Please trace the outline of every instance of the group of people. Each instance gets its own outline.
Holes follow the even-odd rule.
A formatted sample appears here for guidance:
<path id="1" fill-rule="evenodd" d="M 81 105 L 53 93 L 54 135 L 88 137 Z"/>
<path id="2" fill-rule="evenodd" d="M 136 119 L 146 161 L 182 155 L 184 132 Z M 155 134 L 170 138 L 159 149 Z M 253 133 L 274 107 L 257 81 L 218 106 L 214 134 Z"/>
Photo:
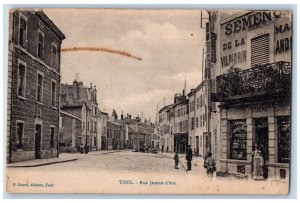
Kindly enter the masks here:
<path id="1" fill-rule="evenodd" d="M 265 162 L 262 150 L 262 146 L 260 146 L 255 143 L 255 149 L 253 152 L 253 169 L 252 176 L 253 174 L 253 179 L 259 180 L 260 179 L 265 179 L 265 174 L 266 174 L 264 170 L 265 168 Z M 216 171 L 216 163 L 215 158 L 212 157 L 212 154 L 209 150 L 204 157 L 204 162 L 203 166 L 206 170 L 206 172 L 209 177 L 213 177 L 214 171 Z M 187 167 L 186 171 L 190 171 L 192 168 L 192 164 L 193 152 L 190 145 L 188 145 L 188 149 L 186 153 Z M 179 162 L 178 152 L 176 151 L 174 156 L 175 164 L 174 168 L 179 170 L 178 166 Z"/>
<path id="2" fill-rule="evenodd" d="M 209 152 L 205 155 L 204 160 L 204 168 L 206 168 L 206 172 L 209 177 L 213 177 L 214 170 L 215 172 L 216 170 L 216 162 L 214 158 L 213 159 L 212 154 L 213 153 Z M 192 168 L 192 164 L 193 152 L 191 148 L 191 145 L 188 145 L 188 148 L 186 153 L 187 167 L 186 171 L 190 171 Z M 175 164 L 174 168 L 176 169 L 180 169 L 178 168 L 179 160 L 178 153 L 176 150 L 174 157 Z"/>

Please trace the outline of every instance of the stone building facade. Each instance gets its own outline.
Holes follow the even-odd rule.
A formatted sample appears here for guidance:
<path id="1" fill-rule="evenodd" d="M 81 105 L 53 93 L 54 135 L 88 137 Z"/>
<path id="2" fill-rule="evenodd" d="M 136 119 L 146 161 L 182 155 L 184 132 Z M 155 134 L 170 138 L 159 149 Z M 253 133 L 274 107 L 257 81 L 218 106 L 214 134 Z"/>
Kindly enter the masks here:
<path id="1" fill-rule="evenodd" d="M 207 90 L 208 88 L 208 82 L 203 80 L 196 88 L 191 90 L 192 91 L 188 94 L 189 102 L 189 123 L 190 121 L 189 130 L 189 137 L 190 143 L 195 155 L 204 156 L 207 152 L 212 150 L 211 134 L 209 129 L 208 106 L 208 94 Z"/>
<path id="2" fill-rule="evenodd" d="M 62 40 L 66 38 L 56 25 L 41 11 L 25 11 L 17 10 L 10 13 L 9 53 L 8 76 L 8 106 L 7 117 L 8 121 L 7 148 L 7 162 L 16 162 L 25 160 L 56 157 L 58 156 L 59 113 L 60 89 L 60 82 L 61 78 L 60 71 L 60 49 Z"/>
<path id="3" fill-rule="evenodd" d="M 82 81 L 74 80 L 72 85 L 66 84 L 61 84 L 61 108 L 67 108 L 75 106 L 81 106 L 85 103 L 86 107 L 86 111 L 80 110 L 81 115 L 77 115 L 82 119 L 82 135 L 81 137 L 83 144 L 88 146 L 90 151 L 95 151 L 96 149 L 97 138 L 98 134 L 97 129 L 98 124 L 97 123 L 99 109 L 98 106 L 97 95 L 97 91 L 96 86 L 90 85 L 90 87 L 84 86 Z"/>
<path id="4" fill-rule="evenodd" d="M 230 15 L 225 12 L 219 11 L 211 16 L 217 37 L 215 50 L 216 54 L 215 71 L 215 87 L 212 99 L 220 105 L 220 134 L 217 142 L 221 144 L 219 155 L 219 171 L 251 177 L 253 172 L 253 151 L 258 148 L 262 154 L 264 162 L 264 179 L 270 178 L 274 180 L 287 181 L 289 177 L 290 161 L 290 144 L 291 136 L 290 132 L 291 78 L 291 62 L 292 22 L 291 13 L 287 11 L 237 11 Z"/>
<path id="5" fill-rule="evenodd" d="M 82 146 L 81 140 L 82 130 L 82 119 L 68 111 L 60 110 L 60 129 L 59 142 L 60 152 L 69 152 L 73 153 L 79 151 L 80 151 L 80 146 Z"/>
<path id="6" fill-rule="evenodd" d="M 107 123 L 109 118 L 108 114 L 99 110 L 97 122 L 97 129 L 98 127 L 97 134 L 97 141 L 96 146 L 97 150 L 103 150 L 107 149 Z"/>

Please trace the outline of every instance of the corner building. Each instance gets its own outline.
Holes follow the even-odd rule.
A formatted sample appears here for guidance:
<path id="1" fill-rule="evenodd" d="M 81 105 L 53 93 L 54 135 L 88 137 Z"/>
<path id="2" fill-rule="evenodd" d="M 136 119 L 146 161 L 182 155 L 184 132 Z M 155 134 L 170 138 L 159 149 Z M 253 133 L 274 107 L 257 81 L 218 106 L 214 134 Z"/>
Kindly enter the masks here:
<path id="1" fill-rule="evenodd" d="M 290 131 L 291 73 L 292 63 L 291 65 L 292 22 L 291 13 L 287 11 L 235 11 L 229 15 L 229 11 L 219 11 L 210 16 L 215 27 L 216 41 L 216 49 L 215 75 L 214 79 L 215 85 L 212 96 L 212 102 L 216 102 L 220 108 L 221 129 L 217 139 L 221 146 L 218 171 L 231 174 L 244 175 L 251 178 L 253 169 L 253 152 L 256 145 L 261 147 L 264 160 L 264 179 L 285 181 L 289 180 L 290 162 L 290 144 L 291 136 Z"/>
<path id="2" fill-rule="evenodd" d="M 59 113 L 60 89 L 61 74 L 60 73 L 60 49 L 62 41 L 66 37 L 59 29 L 42 11 L 34 10 L 16 10 L 10 13 L 9 26 L 10 26 L 9 41 L 8 86 L 7 135 L 7 159 L 8 163 L 34 159 L 49 158 L 58 156 Z"/>

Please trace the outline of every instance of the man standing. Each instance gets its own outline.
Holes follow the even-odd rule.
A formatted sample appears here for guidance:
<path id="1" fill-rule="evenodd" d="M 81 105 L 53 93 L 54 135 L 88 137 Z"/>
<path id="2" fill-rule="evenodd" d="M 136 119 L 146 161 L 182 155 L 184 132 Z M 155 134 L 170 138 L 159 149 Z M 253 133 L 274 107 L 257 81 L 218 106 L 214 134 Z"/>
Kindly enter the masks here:
<path id="1" fill-rule="evenodd" d="M 212 178 L 213 176 L 213 174 L 216 169 L 216 162 L 214 158 L 212 157 L 212 153 L 210 152 L 206 155 L 208 155 L 208 157 L 205 162 L 206 167 L 207 166 L 206 170 L 207 168 L 207 175 Z"/>
<path id="2" fill-rule="evenodd" d="M 191 163 L 193 155 L 193 152 L 191 148 L 191 145 L 188 145 L 188 149 L 186 153 L 187 166 L 187 170 L 186 171 L 192 170 L 191 169 Z"/>

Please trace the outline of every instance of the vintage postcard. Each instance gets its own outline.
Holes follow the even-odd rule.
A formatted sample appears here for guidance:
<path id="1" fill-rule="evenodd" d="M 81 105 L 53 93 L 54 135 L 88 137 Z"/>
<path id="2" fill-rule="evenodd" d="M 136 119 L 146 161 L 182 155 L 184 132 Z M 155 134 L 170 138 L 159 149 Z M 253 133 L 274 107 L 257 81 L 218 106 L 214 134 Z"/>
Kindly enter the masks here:
<path id="1" fill-rule="evenodd" d="M 288 10 L 225 10 L 221 8 L 216 10 L 186 9 L 14 9 L 9 12 L 7 108 L 6 161 L 6 191 L 10 193 L 82 193 L 107 194 L 288 194 L 290 189 L 291 153 L 291 85 L 292 59 L 292 12 Z"/>

